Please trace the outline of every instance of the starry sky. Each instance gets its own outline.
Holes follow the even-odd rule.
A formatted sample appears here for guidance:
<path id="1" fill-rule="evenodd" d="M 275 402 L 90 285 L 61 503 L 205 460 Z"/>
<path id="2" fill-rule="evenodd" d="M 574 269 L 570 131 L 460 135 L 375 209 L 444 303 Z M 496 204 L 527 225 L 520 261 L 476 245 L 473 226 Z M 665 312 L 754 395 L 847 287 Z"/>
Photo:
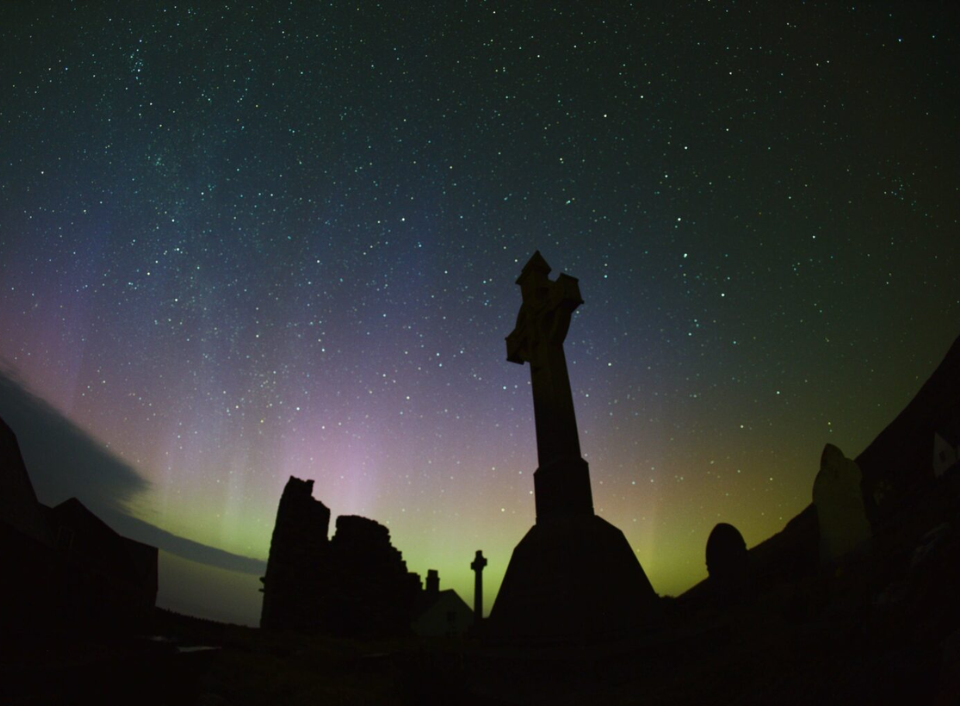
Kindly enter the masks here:
<path id="1" fill-rule="evenodd" d="M 279 496 L 289 475 L 315 479 L 315 495 L 337 514 L 362 514 L 386 524 L 412 571 L 440 570 L 441 582 L 472 602 L 472 554 L 484 550 L 489 605 L 515 545 L 533 523 L 536 456 L 529 370 L 506 362 L 504 341 L 520 308 L 519 271 L 537 248 L 555 270 L 579 278 L 583 298 L 565 345 L 584 455 L 590 465 L 596 511 L 624 531 L 658 593 L 675 595 L 705 576 L 705 540 L 716 522 L 731 522 L 754 546 L 808 505 L 822 447 L 829 441 L 853 457 L 905 406 L 960 332 L 960 101 L 957 74 L 959 12 L 949 3 L 697 2 L 568 3 L 112 2 L 4 2 L 0 8 L 0 371 L 72 423 L 134 472 L 139 481 L 118 498 L 123 513 L 178 537 L 245 557 L 266 560 Z M 226 584 L 246 601 L 242 620 L 256 623 L 256 576 L 217 582 L 179 556 L 161 558 L 161 603 L 213 616 Z M 40 500 L 63 500 L 49 483 Z"/>

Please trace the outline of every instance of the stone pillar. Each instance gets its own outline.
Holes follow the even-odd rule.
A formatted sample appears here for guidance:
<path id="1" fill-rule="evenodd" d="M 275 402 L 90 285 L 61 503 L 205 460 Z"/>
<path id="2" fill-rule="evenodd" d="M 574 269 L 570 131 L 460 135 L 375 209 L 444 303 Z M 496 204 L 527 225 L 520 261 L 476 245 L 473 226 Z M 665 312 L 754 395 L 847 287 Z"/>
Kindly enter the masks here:
<path id="1" fill-rule="evenodd" d="M 562 273 L 555 282 L 548 278 L 551 268 L 537 251 L 527 262 L 516 282 L 521 287 L 522 301 L 515 328 L 506 338 L 508 361 L 519 364 L 530 363 L 539 468 L 534 473 L 537 522 L 573 516 L 594 516 L 588 464 L 581 456 L 573 401 L 563 346 L 573 312 L 582 302 L 577 279 Z"/>
<path id="2" fill-rule="evenodd" d="M 475 592 L 474 615 L 474 623 L 478 625 L 483 621 L 483 592 L 482 573 L 487 564 L 487 560 L 482 554 L 482 550 L 477 550 L 474 560 L 469 567 L 475 572 Z"/>

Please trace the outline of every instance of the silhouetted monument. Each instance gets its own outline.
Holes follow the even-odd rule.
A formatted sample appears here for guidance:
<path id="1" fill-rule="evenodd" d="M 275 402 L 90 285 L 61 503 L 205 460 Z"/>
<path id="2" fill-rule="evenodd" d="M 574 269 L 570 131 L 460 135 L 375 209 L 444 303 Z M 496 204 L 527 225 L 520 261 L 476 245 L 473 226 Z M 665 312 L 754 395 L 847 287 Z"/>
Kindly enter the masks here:
<path id="1" fill-rule="evenodd" d="M 522 303 L 514 331 L 506 338 L 508 362 L 530 363 L 539 467 L 534 474 L 536 505 L 536 523 L 514 550 L 489 621 L 492 633 L 517 637 L 580 638 L 590 636 L 607 637 L 631 633 L 657 613 L 658 598 L 622 532 L 594 514 L 588 464 L 581 457 L 573 402 L 563 346 L 573 312 L 582 302 L 577 279 L 562 273 L 555 282 L 547 278 L 551 268 L 537 251 L 524 267 L 517 281 L 521 288 Z"/>
<path id="2" fill-rule="evenodd" d="M 815 479 L 813 490 L 813 502 L 817 512 L 819 531 L 819 554 L 821 563 L 835 561 L 871 539 L 871 528 L 866 516 L 861 489 L 861 472 L 855 461 L 846 458 L 841 450 L 832 444 L 827 444 L 822 452 L 820 469 Z"/>
<path id="3" fill-rule="evenodd" d="M 563 347 L 573 311 L 582 303 L 577 279 L 561 273 L 555 282 L 547 277 L 551 269 L 539 252 L 535 252 L 524 268 L 516 283 L 520 285 L 523 300 L 514 331 L 507 337 L 507 360 L 516 364 L 530 363 L 539 467 L 534 476 L 537 520 L 576 515 L 593 515 L 593 506 L 588 467 L 581 454 L 572 396 Z"/>
<path id="4" fill-rule="evenodd" d="M 474 571 L 475 575 L 474 618 L 475 624 L 481 624 L 483 617 L 483 587 L 482 574 L 484 569 L 487 565 L 487 560 L 483 555 L 481 550 L 477 550 L 474 560 L 469 567 Z"/>
<path id="5" fill-rule="evenodd" d="M 312 496 L 313 482 L 290 477 L 281 497 L 266 572 L 262 579 L 264 596 L 260 627 L 275 629 L 290 629 L 348 636 L 396 635 L 408 632 L 416 612 L 420 589 L 420 576 L 408 571 L 401 553 L 391 545 L 388 528 L 372 520 L 357 516 L 338 516 L 334 538 L 328 539 L 330 510 Z"/>

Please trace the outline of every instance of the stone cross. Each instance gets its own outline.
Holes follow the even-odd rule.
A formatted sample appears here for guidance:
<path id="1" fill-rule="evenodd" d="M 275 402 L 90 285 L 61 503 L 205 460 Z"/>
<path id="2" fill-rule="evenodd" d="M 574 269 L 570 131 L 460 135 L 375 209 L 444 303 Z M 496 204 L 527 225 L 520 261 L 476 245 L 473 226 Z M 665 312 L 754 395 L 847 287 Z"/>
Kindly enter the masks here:
<path id="1" fill-rule="evenodd" d="M 506 339 L 508 361 L 520 364 L 530 363 L 539 467 L 535 475 L 537 521 L 563 515 L 593 514 L 592 497 L 587 464 L 581 457 L 574 407 L 563 347 L 573 311 L 582 303 L 577 279 L 561 273 L 555 282 L 548 278 L 551 268 L 537 250 L 526 264 L 516 282 L 521 287 L 522 303 L 515 328 Z"/>
<path id="2" fill-rule="evenodd" d="M 483 594 L 482 573 L 487 564 L 487 560 L 482 554 L 482 550 L 477 550 L 474 560 L 469 567 L 475 572 L 475 594 L 474 617 L 474 623 L 479 624 L 483 618 Z"/>

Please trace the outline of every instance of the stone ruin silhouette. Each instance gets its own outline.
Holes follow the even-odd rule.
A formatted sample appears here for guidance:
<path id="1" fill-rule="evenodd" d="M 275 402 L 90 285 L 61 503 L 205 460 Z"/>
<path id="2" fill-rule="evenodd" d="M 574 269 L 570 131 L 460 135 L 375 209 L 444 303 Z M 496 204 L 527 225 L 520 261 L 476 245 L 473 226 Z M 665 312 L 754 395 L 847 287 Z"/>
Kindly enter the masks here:
<path id="1" fill-rule="evenodd" d="M 291 477 L 282 493 L 272 539 L 266 574 L 262 579 L 264 596 L 260 623 L 262 628 L 296 630 L 343 636 L 381 636 L 407 633 L 421 596 L 420 575 L 408 571 L 400 551 L 392 546 L 388 529 L 374 520 L 358 516 L 337 517 L 335 535 L 328 540 L 330 510 L 312 495 L 314 481 Z"/>
<path id="2" fill-rule="evenodd" d="M 516 281 L 522 291 L 522 303 L 514 331 L 506 338 L 508 362 L 529 363 L 531 370 L 539 467 L 534 474 L 536 523 L 515 548 L 490 616 L 488 634 L 516 638 L 577 638 L 627 635 L 652 622 L 659 615 L 659 599 L 622 531 L 594 514 L 588 464 L 581 456 L 572 395 L 563 348 L 573 311 L 582 303 L 577 279 L 561 273 L 555 282 L 548 278 L 551 269 L 539 252 L 535 252 Z"/>

